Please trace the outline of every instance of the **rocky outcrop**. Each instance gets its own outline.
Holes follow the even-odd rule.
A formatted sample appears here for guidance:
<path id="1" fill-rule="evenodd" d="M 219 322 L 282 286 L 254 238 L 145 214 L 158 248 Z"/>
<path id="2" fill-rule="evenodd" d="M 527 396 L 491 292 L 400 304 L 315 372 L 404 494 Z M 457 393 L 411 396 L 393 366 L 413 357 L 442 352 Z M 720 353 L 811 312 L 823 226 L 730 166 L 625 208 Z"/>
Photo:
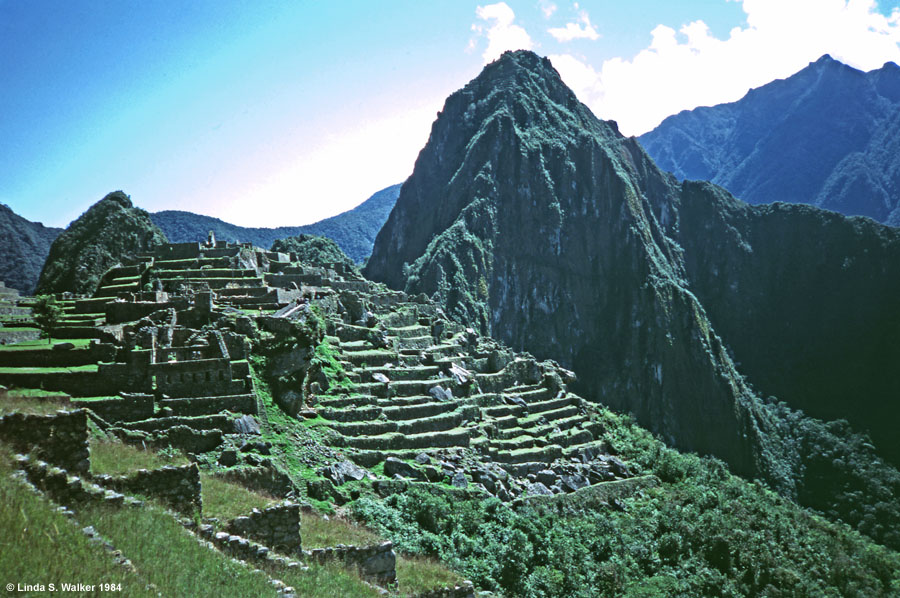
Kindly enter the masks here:
<path id="1" fill-rule="evenodd" d="M 152 249 L 167 242 L 165 235 L 150 219 L 146 212 L 134 207 L 129 197 L 121 191 L 114 191 L 95 204 L 77 219 L 53 242 L 39 279 L 36 292 L 40 294 L 66 292 L 89 294 L 95 292 L 103 274 L 124 256 Z"/>

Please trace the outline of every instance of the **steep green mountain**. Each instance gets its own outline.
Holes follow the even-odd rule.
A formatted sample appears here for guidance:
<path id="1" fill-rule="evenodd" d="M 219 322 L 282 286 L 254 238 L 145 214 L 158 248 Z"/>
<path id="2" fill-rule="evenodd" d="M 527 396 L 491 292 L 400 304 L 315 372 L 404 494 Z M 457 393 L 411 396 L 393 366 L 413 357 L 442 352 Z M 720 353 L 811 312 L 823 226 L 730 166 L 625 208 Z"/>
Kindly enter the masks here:
<path id="1" fill-rule="evenodd" d="M 613 124 L 599 121 L 562 82 L 550 63 L 529 52 L 506 53 L 465 87 L 448 98 L 384 228 L 378 235 L 365 275 L 411 293 L 423 292 L 438 299 L 455 318 L 471 323 L 512 345 L 576 370 L 583 394 L 635 415 L 639 421 L 678 447 L 719 456 L 741 475 L 763 478 L 787 496 L 806 498 L 815 494 L 818 508 L 852 522 L 875 517 L 877 503 L 884 503 L 887 521 L 900 522 L 898 471 L 873 458 L 861 462 L 857 448 L 866 442 L 845 429 L 813 420 L 784 405 L 761 400 L 736 364 L 744 358 L 717 326 L 736 308 L 725 299 L 709 315 L 703 302 L 724 287 L 751 299 L 782 283 L 771 304 L 790 293 L 790 307 L 821 302 L 835 313 L 827 322 L 835 330 L 808 338 L 842 338 L 855 344 L 818 352 L 815 366 L 864 387 L 858 368 L 866 357 L 843 360 L 880 335 L 880 328 L 893 317 L 881 307 L 893 298 L 900 258 L 896 231 L 882 226 L 861 225 L 806 207 L 779 207 L 779 221 L 759 228 L 765 233 L 758 246 L 798 248 L 817 234 L 833 251 L 807 267 L 799 250 L 797 260 L 755 259 L 746 274 L 720 269 L 715 285 L 695 283 L 720 260 L 741 268 L 741 257 L 721 253 L 752 251 L 716 203 L 728 195 L 714 186 L 681 183 L 656 167 L 634 138 L 623 138 Z M 854 287 L 841 286 L 880 268 L 883 276 L 867 282 L 866 310 L 855 314 Z M 861 407 L 856 394 L 832 417 L 849 415 Z M 844 277 L 836 255 L 845 255 L 857 262 Z M 877 385 L 891 389 L 890 370 L 882 370 Z M 868 532 L 884 540 L 882 522 L 875 522 Z M 712 239 L 730 236 L 739 241 L 717 247 Z M 887 411 L 896 415 L 897 399 L 881 396 L 891 404 Z M 802 340 L 804 326 L 787 334 Z M 834 217 L 839 224 L 827 228 L 821 221 Z M 830 461 L 816 453 L 827 445 Z M 766 351 L 769 346 L 758 341 L 753 350 Z M 743 208 L 757 214 L 770 208 Z"/>
<path id="2" fill-rule="evenodd" d="M 271 228 L 253 228 L 237 226 L 215 218 L 184 211 L 162 211 L 151 214 L 151 218 L 172 242 L 190 242 L 206 238 L 209 231 L 213 231 L 218 240 L 248 242 L 260 247 L 270 247 L 276 240 L 303 234 L 326 236 L 334 240 L 348 256 L 358 263 L 362 262 L 370 255 L 375 236 L 393 207 L 399 193 L 400 185 L 393 185 L 376 193 L 354 209 L 308 225 Z"/>
<path id="3" fill-rule="evenodd" d="M 751 204 L 779 201 L 810 204 L 851 215 L 863 215 L 893 225 L 900 224 L 900 67 L 888 62 L 880 69 L 864 73 L 825 56 L 792 76 L 752 90 L 737 102 L 685 111 L 664 120 L 657 128 L 638 138 L 660 168 L 674 173 L 679 179 L 711 180 Z"/>
<path id="4" fill-rule="evenodd" d="M 0 245 L 0 281 L 4 281 L 8 286 L 29 294 L 34 291 L 40 272 L 53 240 L 61 233 L 62 229 L 45 226 L 38 222 L 32 222 L 18 215 L 5 205 L 0 203 L 0 237 L 3 241 Z"/>
<path id="5" fill-rule="evenodd" d="M 93 293 L 105 271 L 117 263 L 121 256 L 150 249 L 167 242 L 165 235 L 151 221 L 147 212 L 133 206 L 129 196 L 119 190 L 109 194 L 90 208 L 77 219 L 53 242 L 39 279 L 36 292 L 40 294 L 69 291 L 76 293 Z"/>

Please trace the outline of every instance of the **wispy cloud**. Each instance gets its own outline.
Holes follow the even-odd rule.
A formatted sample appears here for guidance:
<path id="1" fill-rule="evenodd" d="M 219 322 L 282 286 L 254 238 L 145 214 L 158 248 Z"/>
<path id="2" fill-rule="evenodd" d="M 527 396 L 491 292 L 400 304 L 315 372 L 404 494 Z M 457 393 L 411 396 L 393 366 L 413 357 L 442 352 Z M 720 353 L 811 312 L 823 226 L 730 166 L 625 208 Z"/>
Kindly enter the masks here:
<path id="1" fill-rule="evenodd" d="M 488 44 L 482 55 L 485 63 L 491 62 L 500 56 L 504 51 L 522 49 L 530 50 L 533 46 L 532 40 L 524 28 L 515 24 L 515 13 L 505 2 L 476 7 L 476 18 L 486 23 L 476 23 L 471 26 L 475 36 L 469 43 L 469 49 L 473 50 L 478 45 L 478 38 L 483 36 L 487 38 Z"/>
<path id="2" fill-rule="evenodd" d="M 539 0 L 539 6 L 541 11 L 544 17 L 548 19 L 556 12 L 558 8 L 555 3 L 549 0 Z"/>
<path id="3" fill-rule="evenodd" d="M 559 42 L 568 42 L 577 39 L 585 39 L 594 40 L 598 39 L 600 35 L 590 21 L 589 14 L 584 10 L 580 10 L 578 22 L 569 22 L 563 27 L 551 28 L 547 31 Z M 578 9 L 578 4 L 576 3 L 574 8 Z"/>
<path id="4" fill-rule="evenodd" d="M 619 57 L 606 60 L 598 68 L 582 58 L 569 54 L 550 56 L 553 64 L 579 97 L 601 118 L 616 119 L 625 134 L 640 134 L 655 127 L 665 117 L 686 109 L 738 100 L 750 89 L 792 74 L 826 53 L 843 62 L 864 70 L 876 69 L 889 60 L 900 64 L 900 8 L 887 17 L 878 10 L 875 0 L 742 0 L 747 26 L 733 28 L 726 39 L 716 38 L 703 21 L 693 21 L 677 30 L 661 24 L 654 28 L 650 45 L 630 58 Z"/>

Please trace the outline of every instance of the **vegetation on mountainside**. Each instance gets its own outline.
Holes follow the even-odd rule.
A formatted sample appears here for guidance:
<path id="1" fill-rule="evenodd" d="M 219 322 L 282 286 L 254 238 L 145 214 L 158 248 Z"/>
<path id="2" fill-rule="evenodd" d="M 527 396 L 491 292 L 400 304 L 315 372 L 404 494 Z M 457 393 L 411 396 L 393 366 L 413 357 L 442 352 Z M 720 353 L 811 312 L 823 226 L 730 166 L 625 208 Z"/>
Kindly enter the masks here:
<path id="1" fill-rule="evenodd" d="M 578 393 L 634 416 L 672 445 L 721 458 L 739 475 L 762 479 L 779 493 L 856 526 L 876 540 L 896 548 L 900 516 L 897 468 L 883 460 L 891 448 L 897 407 L 896 377 L 889 374 L 897 358 L 898 233 L 864 219 L 848 219 L 806 206 L 746 206 L 710 183 L 680 183 L 657 168 L 635 140 L 621 137 L 614 124 L 601 122 L 573 96 L 549 62 L 522 50 L 504 54 L 465 87 L 449 97 L 413 173 L 375 245 L 365 273 L 394 287 L 435 297 L 454 319 L 492 333 L 510 346 L 570 366 L 579 377 Z M 873 434 L 875 448 L 846 426 L 809 419 L 796 408 L 834 407 L 815 416 L 832 421 L 843 417 Z M 761 400 L 757 388 L 788 402 L 790 409 Z M 763 385 L 774 380 L 778 390 Z"/>
<path id="2" fill-rule="evenodd" d="M 875 545 L 854 531 L 830 523 L 785 500 L 756 483 L 747 482 L 729 473 L 721 461 L 673 451 L 624 416 L 606 412 L 602 415 L 611 443 L 640 473 L 657 475 L 664 484 L 608 504 L 590 505 L 573 498 L 561 505 L 512 507 L 493 498 L 463 498 L 416 490 L 382 500 L 361 499 L 352 505 L 353 513 L 392 539 L 400 550 L 435 556 L 460 571 L 482 588 L 504 591 L 504 595 L 545 597 L 646 596 L 692 597 L 697 596 L 892 596 L 900 592 L 900 554 Z"/>
<path id="3" fill-rule="evenodd" d="M 18 215 L 5 205 L 0 203 L 0 239 L 4 239 L 0 246 L 0 279 L 9 287 L 21 291 L 24 295 L 33 293 L 46 257 L 55 238 L 61 233 L 62 229 L 44 226 L 38 222 L 32 222 Z"/>
<path id="4" fill-rule="evenodd" d="M 638 139 L 661 168 L 674 173 L 680 179 L 711 180 L 752 204 L 780 201 L 811 204 L 850 215 L 862 215 L 893 225 L 900 225 L 900 202 L 895 188 L 900 169 L 900 67 L 888 62 L 882 68 L 864 73 L 825 56 L 787 79 L 774 81 L 751 91 L 737 102 L 685 111 L 664 120 L 658 127 Z"/>
<path id="5" fill-rule="evenodd" d="M 40 276 L 36 293 L 43 294 L 67 292 L 93 294 L 104 272 L 117 263 L 123 256 L 147 250 L 167 242 L 166 237 L 158 227 L 151 222 L 146 211 L 133 207 L 131 199 L 120 190 L 107 195 L 70 224 L 68 228 L 54 241 Z"/>
<path id="6" fill-rule="evenodd" d="M 276 240 L 272 245 L 271 251 L 296 254 L 298 261 L 316 264 L 342 264 L 356 271 L 357 266 L 338 245 L 334 240 L 326 237 L 308 234 L 299 235 Z"/>
<path id="7" fill-rule="evenodd" d="M 151 220 L 162 229 L 171 242 L 194 242 L 206 238 L 209 231 L 213 231 L 218 240 L 247 242 L 259 247 L 270 247 L 276 240 L 303 234 L 323 236 L 333 239 L 347 255 L 358 264 L 364 262 L 371 253 L 375 237 L 387 218 L 396 201 L 400 188 L 399 184 L 381 190 L 353 209 L 309 225 L 271 228 L 253 228 L 234 225 L 219 219 L 183 211 L 161 211 L 150 215 Z"/>

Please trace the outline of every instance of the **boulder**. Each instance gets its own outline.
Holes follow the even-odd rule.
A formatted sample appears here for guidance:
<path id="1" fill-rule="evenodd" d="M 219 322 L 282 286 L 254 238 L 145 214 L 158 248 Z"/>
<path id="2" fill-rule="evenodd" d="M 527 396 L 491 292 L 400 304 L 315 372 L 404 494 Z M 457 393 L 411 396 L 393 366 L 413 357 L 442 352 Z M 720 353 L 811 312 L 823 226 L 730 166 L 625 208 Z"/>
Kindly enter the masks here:
<path id="1" fill-rule="evenodd" d="M 552 495 L 554 493 L 546 486 L 540 482 L 535 482 L 527 484 L 526 488 L 529 495 L 546 496 Z"/>
<path id="2" fill-rule="evenodd" d="M 258 422 L 253 416 L 247 415 L 242 415 L 242 416 L 234 420 L 234 425 L 235 433 L 240 434 L 260 434 L 260 427 Z"/>
<path id="3" fill-rule="evenodd" d="M 451 389 L 446 389 L 439 385 L 433 387 L 429 389 L 429 395 L 437 401 L 444 402 L 453 400 L 453 395 Z"/>
<path id="4" fill-rule="evenodd" d="M 322 475 L 333 482 L 334 485 L 339 486 L 350 480 L 359 481 L 366 477 L 366 471 L 348 460 L 334 464 L 322 470 Z"/>
<path id="5" fill-rule="evenodd" d="M 385 475 L 392 478 L 396 476 L 422 481 L 426 481 L 426 477 L 423 472 L 413 467 L 405 462 L 393 457 L 388 457 L 384 463 L 384 471 Z"/>
<path id="6" fill-rule="evenodd" d="M 560 477 L 562 489 L 568 492 L 572 492 L 590 485 L 589 481 L 583 476 L 579 474 L 574 475 L 564 475 Z"/>
<path id="7" fill-rule="evenodd" d="M 458 470 L 452 477 L 450 483 L 452 487 L 464 489 L 468 487 L 468 482 L 463 472 Z"/>

